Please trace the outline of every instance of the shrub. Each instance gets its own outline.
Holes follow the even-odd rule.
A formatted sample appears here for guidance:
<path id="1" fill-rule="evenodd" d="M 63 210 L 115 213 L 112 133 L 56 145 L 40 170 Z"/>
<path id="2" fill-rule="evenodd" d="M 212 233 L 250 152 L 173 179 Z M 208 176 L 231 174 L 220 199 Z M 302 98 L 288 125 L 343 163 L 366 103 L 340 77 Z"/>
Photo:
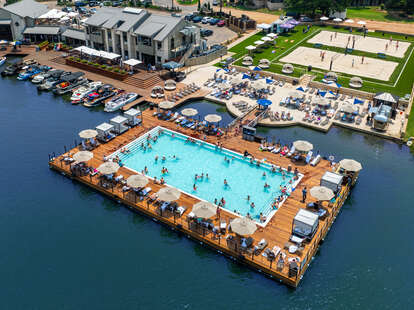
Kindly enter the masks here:
<path id="1" fill-rule="evenodd" d="M 117 73 L 119 73 L 121 71 L 117 68 L 116 67 L 113 71 Z"/>
<path id="2" fill-rule="evenodd" d="M 87 64 L 88 62 L 88 61 L 83 59 L 82 58 L 81 63 Z"/>
<path id="3" fill-rule="evenodd" d="M 113 67 L 109 66 L 107 66 L 106 69 L 108 71 L 112 71 L 115 69 Z"/>
<path id="4" fill-rule="evenodd" d="M 97 63 L 93 63 L 93 66 L 98 68 L 100 65 Z"/>
<path id="5" fill-rule="evenodd" d="M 76 56 L 75 61 L 80 62 L 81 60 L 78 56 L 77 58 Z"/>
<path id="6" fill-rule="evenodd" d="M 107 66 L 103 64 L 104 65 L 99 66 L 103 69 L 106 69 Z"/>
<path id="7" fill-rule="evenodd" d="M 122 74 L 126 74 L 126 71 L 124 70 L 120 70 L 121 75 Z"/>

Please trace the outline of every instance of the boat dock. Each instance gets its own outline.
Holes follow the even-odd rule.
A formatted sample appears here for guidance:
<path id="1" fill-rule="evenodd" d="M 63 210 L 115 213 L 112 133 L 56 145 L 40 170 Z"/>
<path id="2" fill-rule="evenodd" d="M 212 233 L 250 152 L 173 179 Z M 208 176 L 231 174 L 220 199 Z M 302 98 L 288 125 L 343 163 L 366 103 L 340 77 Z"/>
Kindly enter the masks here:
<path id="1" fill-rule="evenodd" d="M 182 215 L 161 212 L 159 208 L 145 200 L 137 201 L 136 195 L 130 195 L 122 191 L 122 185 L 110 188 L 102 186 L 98 176 L 87 175 L 83 176 L 72 175 L 70 165 L 64 162 L 64 158 L 81 150 L 81 145 L 76 146 L 65 153 L 50 158 L 49 163 L 50 168 L 59 172 L 90 187 L 122 204 L 132 210 L 167 226 L 179 234 L 183 234 L 196 241 L 218 252 L 267 276 L 292 287 L 297 287 L 309 266 L 318 249 L 336 218 L 348 195 L 350 190 L 349 186 L 343 186 L 335 202 L 325 207 L 327 215 L 319 220 L 319 225 L 312 239 L 292 254 L 287 250 L 293 245 L 290 240 L 293 220 L 300 209 L 306 208 L 306 204 L 302 202 L 302 189 L 304 185 L 309 189 L 320 184 L 320 180 L 326 171 L 333 171 L 329 161 L 323 160 L 315 167 L 308 165 L 296 165 L 288 158 L 268 152 L 261 152 L 257 143 L 244 140 L 232 130 L 225 135 L 219 140 L 225 148 L 241 153 L 246 150 L 258 159 L 266 158 L 267 162 L 286 168 L 290 165 L 304 175 L 297 189 L 290 195 L 264 228 L 260 226 L 252 236 L 255 246 L 263 237 L 268 243 L 267 248 L 279 247 L 286 256 L 284 265 L 277 264 L 277 259 L 269 259 L 263 256 L 262 252 L 257 255 L 252 251 L 245 252 L 228 242 L 227 237 L 234 234 L 228 231 L 218 235 L 199 227 L 194 227 L 187 217 L 191 211 L 193 205 L 199 201 L 196 197 L 182 193 L 177 203 L 187 208 Z M 87 162 L 88 166 L 96 168 L 103 163 L 103 158 L 114 152 L 156 126 L 161 126 L 190 136 L 197 137 L 197 133 L 190 129 L 178 128 L 174 122 L 162 121 L 153 116 L 153 110 L 144 110 L 142 117 L 143 121 L 141 125 L 130 129 L 106 143 L 101 144 L 92 150 L 94 157 Z M 223 209 L 219 218 L 211 218 L 213 226 L 220 226 L 220 222 L 224 221 L 228 223 L 237 216 Z M 125 178 L 136 173 L 125 167 L 121 167 L 117 173 Z M 298 267 L 295 272 L 290 271 L 288 260 L 296 259 Z M 147 186 L 151 186 L 152 192 L 156 192 L 163 186 L 153 183 L 151 179 Z M 214 136 L 208 136 L 206 141 L 215 144 L 219 138 Z M 308 196 L 307 203 L 317 201 Z"/>

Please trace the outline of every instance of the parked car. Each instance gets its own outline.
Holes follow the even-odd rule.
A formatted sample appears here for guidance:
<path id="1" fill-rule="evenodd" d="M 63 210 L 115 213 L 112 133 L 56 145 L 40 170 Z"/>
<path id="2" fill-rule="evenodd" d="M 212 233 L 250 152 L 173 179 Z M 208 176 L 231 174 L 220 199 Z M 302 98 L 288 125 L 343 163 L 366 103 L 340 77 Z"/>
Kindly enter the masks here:
<path id="1" fill-rule="evenodd" d="M 211 17 L 207 17 L 207 16 L 203 18 L 201 22 L 204 24 L 207 24 L 209 22 L 210 18 Z"/>
<path id="2" fill-rule="evenodd" d="M 226 24 L 224 20 L 220 20 L 217 24 L 218 27 L 222 27 L 226 25 Z"/>
<path id="3" fill-rule="evenodd" d="M 311 22 L 314 21 L 310 18 L 306 16 L 303 16 L 298 19 L 302 22 Z"/>
<path id="4" fill-rule="evenodd" d="M 98 5 L 98 2 L 94 1 L 89 1 L 89 7 L 93 7 Z"/>
<path id="5" fill-rule="evenodd" d="M 80 7 L 85 6 L 88 4 L 86 2 L 82 1 L 76 1 L 75 3 L 75 7 L 79 8 Z"/>
<path id="6" fill-rule="evenodd" d="M 215 6 L 219 5 L 219 1 L 217 0 L 213 0 L 213 6 Z"/>
<path id="7" fill-rule="evenodd" d="M 177 13 L 172 13 L 171 16 L 174 17 L 181 17 L 181 14 Z"/>
<path id="8" fill-rule="evenodd" d="M 201 22 L 202 18 L 201 16 L 195 16 L 192 20 L 192 22 L 197 23 Z"/>
<path id="9" fill-rule="evenodd" d="M 189 21 L 193 20 L 191 19 L 193 18 L 197 15 L 192 14 L 188 14 L 186 15 L 185 16 L 185 20 Z"/>
<path id="10" fill-rule="evenodd" d="M 213 34 L 213 31 L 209 29 L 202 28 L 201 30 L 200 28 L 200 35 L 204 37 L 205 37 L 209 36 Z"/>
<path id="11" fill-rule="evenodd" d="M 211 24 L 209 25 L 216 25 L 220 20 L 215 18 L 211 18 L 213 19 L 210 19 L 209 23 Z"/>

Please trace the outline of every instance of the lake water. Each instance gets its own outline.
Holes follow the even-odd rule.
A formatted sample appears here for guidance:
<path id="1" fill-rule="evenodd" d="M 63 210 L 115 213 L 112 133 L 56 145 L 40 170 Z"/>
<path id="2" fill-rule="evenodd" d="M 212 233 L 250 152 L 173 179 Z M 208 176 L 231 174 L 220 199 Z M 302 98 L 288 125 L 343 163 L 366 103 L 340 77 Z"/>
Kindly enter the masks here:
<path id="1" fill-rule="evenodd" d="M 347 130 L 334 128 L 327 134 L 297 127 L 280 129 L 260 129 L 261 134 L 288 142 L 300 139 L 310 140 L 322 154 L 335 154 L 338 158 L 349 157 L 361 161 L 364 167 L 357 184 L 298 288 L 294 290 L 266 278 L 148 219 L 133 213 L 96 192 L 48 169 L 48 153 L 59 151 L 72 144 L 80 130 L 93 127 L 113 116 L 98 109 L 90 110 L 81 106 L 74 106 L 49 93 L 38 94 L 36 88 L 29 82 L 19 82 L 13 79 L 1 79 L 0 84 L 2 99 L 0 105 L 0 130 L 2 139 L 0 157 L 2 164 L 0 219 L 0 291 L 1 309 L 282 309 L 414 309 L 413 285 L 414 269 L 411 265 L 414 249 L 412 238 L 414 215 L 412 194 L 414 169 L 413 156 L 405 146 Z M 198 104 L 201 114 L 212 109 L 208 103 Z"/>

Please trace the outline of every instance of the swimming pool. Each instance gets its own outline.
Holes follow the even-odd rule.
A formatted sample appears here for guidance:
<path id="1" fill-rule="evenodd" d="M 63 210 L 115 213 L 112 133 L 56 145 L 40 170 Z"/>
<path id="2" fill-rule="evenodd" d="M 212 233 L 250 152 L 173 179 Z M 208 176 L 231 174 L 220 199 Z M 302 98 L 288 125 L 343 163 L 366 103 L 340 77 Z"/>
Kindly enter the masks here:
<path id="1" fill-rule="evenodd" d="M 259 222 L 261 212 L 269 220 L 275 211 L 271 206 L 274 199 L 281 194 L 280 187 L 286 186 L 289 192 L 295 187 L 300 179 L 294 182 L 292 173 L 285 172 L 285 178 L 278 172 L 271 172 L 271 165 L 262 162 L 259 167 L 248 159 L 244 159 L 242 155 L 226 149 L 219 150 L 214 145 L 198 140 L 194 142 L 187 142 L 188 136 L 160 127 L 156 127 L 149 132 L 138 138 L 125 147 L 130 151 L 127 155 L 119 150 L 110 156 L 118 155 L 124 166 L 138 172 L 143 172 L 146 166 L 148 170 L 146 176 L 153 178 L 164 178 L 167 184 L 196 197 L 213 203 L 224 197 L 225 202 L 224 208 L 229 211 L 244 216 L 249 215 L 255 220 Z M 147 136 L 153 137 L 158 136 L 156 142 L 150 139 L 151 148 L 142 146 L 148 144 Z M 168 168 L 168 173 L 161 174 L 162 167 Z M 205 177 L 195 180 L 195 174 Z M 271 188 L 264 188 L 266 182 Z M 223 184 L 226 178 L 228 185 Z M 246 200 L 249 194 L 251 200 Z M 253 201 L 255 207 L 250 206 Z M 154 160 L 157 155 L 159 160 Z M 292 184 L 288 183 L 292 179 Z"/>

